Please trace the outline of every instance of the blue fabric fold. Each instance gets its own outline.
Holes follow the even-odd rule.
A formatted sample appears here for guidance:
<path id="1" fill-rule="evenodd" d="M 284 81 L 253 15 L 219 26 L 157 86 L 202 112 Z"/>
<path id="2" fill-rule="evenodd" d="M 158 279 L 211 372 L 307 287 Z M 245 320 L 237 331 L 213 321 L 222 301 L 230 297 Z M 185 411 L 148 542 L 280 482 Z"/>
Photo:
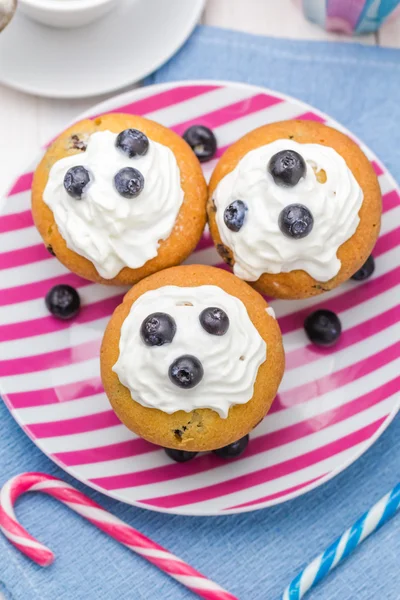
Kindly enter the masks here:
<path id="1" fill-rule="evenodd" d="M 302 497 L 272 508 L 240 515 L 209 518 L 182 517 L 154 513 L 118 503 L 74 481 L 41 453 L 16 424 L 4 404 L 0 401 L 0 485 L 16 473 L 35 470 L 59 476 L 87 493 L 106 508 L 157 541 L 244 600 L 277 600 L 292 577 L 400 480 L 400 419 L 396 418 L 373 447 L 348 469 L 326 484 Z M 378 154 L 396 177 L 400 178 L 400 51 L 342 43 L 301 42 L 260 37 L 213 28 L 199 27 L 178 54 L 145 82 L 151 83 L 194 78 L 223 79 L 253 83 L 295 96 L 328 113 L 348 127 Z M 22 499 L 17 508 L 18 517 L 31 533 L 54 550 L 58 560 L 45 570 L 34 565 L 15 550 L 0 535 L 0 590 L 15 600 L 173 600 L 193 598 L 191 593 L 115 542 L 57 502 L 43 495 L 33 494 Z M 352 557 L 309 595 L 310 600 L 365 600 L 373 598 L 399 600 L 400 578 L 398 559 L 400 552 L 399 516 L 395 518 L 361 546 Z"/>

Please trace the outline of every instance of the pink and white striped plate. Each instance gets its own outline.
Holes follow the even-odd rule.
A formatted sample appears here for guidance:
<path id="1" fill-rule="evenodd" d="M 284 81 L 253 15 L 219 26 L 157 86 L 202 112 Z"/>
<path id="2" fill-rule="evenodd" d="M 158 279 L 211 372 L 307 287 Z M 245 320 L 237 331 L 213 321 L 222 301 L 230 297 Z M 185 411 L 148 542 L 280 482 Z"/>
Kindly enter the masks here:
<path id="1" fill-rule="evenodd" d="M 382 188 L 384 212 L 381 235 L 374 251 L 376 270 L 372 278 L 363 284 L 351 281 L 323 297 L 299 302 L 276 301 L 272 303 L 282 328 L 287 356 L 287 370 L 279 394 L 268 417 L 252 432 L 248 453 L 230 464 L 209 453 L 185 464 L 172 463 L 162 450 L 134 436 L 115 417 L 103 392 L 99 375 L 99 345 L 108 318 L 121 299 L 124 290 L 89 283 L 70 273 L 46 251 L 34 227 L 30 210 L 30 189 L 35 161 L 17 180 L 0 206 L 0 380 L 2 396 L 18 423 L 43 452 L 77 479 L 119 500 L 145 508 L 173 513 L 203 515 L 239 512 L 269 506 L 301 494 L 331 478 L 359 457 L 391 422 L 399 407 L 400 367 L 400 196 L 394 180 L 370 150 L 363 148 L 373 163 Z M 182 82 L 138 89 L 95 106 L 86 116 L 108 112 L 130 112 L 146 115 L 181 133 L 193 122 L 211 126 L 219 141 L 218 157 L 226 147 L 248 131 L 267 122 L 298 117 L 323 121 L 343 130 L 336 122 L 301 102 L 261 88 L 224 82 Z M 320 350 L 309 344 L 302 329 L 304 316 L 317 307 L 330 308 L 340 315 L 344 330 L 339 344 L 332 350 Z M 78 318 L 69 323 L 58 322 L 47 314 L 43 299 L 49 287 L 62 282 L 78 287 L 84 306 Z M 207 233 L 189 262 L 220 263 Z M 207 177 L 215 165 L 215 159 L 204 167 Z"/>

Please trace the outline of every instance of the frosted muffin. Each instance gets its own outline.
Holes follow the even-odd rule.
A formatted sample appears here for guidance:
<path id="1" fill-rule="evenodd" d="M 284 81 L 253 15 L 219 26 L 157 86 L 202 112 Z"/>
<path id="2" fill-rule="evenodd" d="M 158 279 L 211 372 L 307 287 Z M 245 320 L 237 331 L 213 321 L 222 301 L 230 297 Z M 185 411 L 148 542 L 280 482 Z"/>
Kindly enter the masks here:
<path id="1" fill-rule="evenodd" d="M 360 148 L 345 134 L 317 122 L 309 121 L 284 121 L 263 126 L 246 135 L 228 149 L 217 164 L 210 183 L 208 210 L 210 229 L 218 251 L 237 276 L 249 282 L 262 293 L 281 298 L 306 298 L 332 289 L 352 276 L 365 262 L 372 250 L 379 233 L 381 212 L 381 195 L 377 178 L 369 161 Z"/>
<path id="2" fill-rule="evenodd" d="M 32 189 L 32 208 L 34 221 L 48 249 L 70 270 L 89 280 L 111 284 L 133 284 L 150 274 L 167 267 L 181 263 L 193 250 L 199 241 L 205 224 L 206 184 L 198 161 L 190 147 L 175 133 L 159 124 L 141 117 L 121 114 L 107 114 L 92 120 L 87 119 L 74 125 L 58 137 L 47 151 L 35 173 Z"/>
<path id="3" fill-rule="evenodd" d="M 276 394 L 284 369 L 284 356 L 280 330 L 271 310 L 261 296 L 247 284 L 227 272 L 211 267 L 195 265 L 177 267 L 160 272 L 145 279 L 131 289 L 113 315 L 105 332 L 101 350 L 101 371 L 104 388 L 114 410 L 125 425 L 140 436 L 163 447 L 194 452 L 212 450 L 226 446 L 246 436 L 266 415 Z"/>

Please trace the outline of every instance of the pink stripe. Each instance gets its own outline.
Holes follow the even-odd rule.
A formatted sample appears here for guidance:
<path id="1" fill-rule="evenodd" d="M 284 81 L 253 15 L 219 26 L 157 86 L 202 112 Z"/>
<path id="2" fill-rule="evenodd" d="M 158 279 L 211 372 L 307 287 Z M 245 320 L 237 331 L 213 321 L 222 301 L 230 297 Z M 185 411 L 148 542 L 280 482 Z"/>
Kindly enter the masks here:
<path id="1" fill-rule="evenodd" d="M 373 423 L 353 433 L 317 449 L 270 467 L 265 468 L 251 473 L 222 482 L 189 491 L 166 496 L 147 499 L 140 501 L 144 504 L 171 509 L 172 508 L 201 502 L 235 493 L 247 488 L 266 483 L 314 465 L 369 439 L 375 434 L 387 417 L 382 417 Z"/>
<path id="2" fill-rule="evenodd" d="M 222 88 L 218 85 L 191 85 L 187 86 L 183 86 L 161 92 L 133 102 L 123 106 L 113 109 L 112 113 L 119 113 L 139 115 L 143 115 L 172 106 L 204 94 Z M 97 117 L 101 117 L 104 113 L 91 115 L 89 118 L 93 119 Z M 57 138 L 54 138 L 45 146 L 47 147 Z"/>
<path id="3" fill-rule="evenodd" d="M 396 247 L 400 245 L 400 227 L 398 227 L 391 231 L 386 234 L 379 237 L 373 252 L 374 257 L 377 257 L 383 254 Z"/>
<path id="4" fill-rule="evenodd" d="M 67 321 L 60 321 L 50 315 L 45 317 L 23 322 L 8 324 L 0 326 L 0 342 L 28 338 L 34 336 L 65 330 L 71 328 L 71 323 Z M 73 325 L 86 323 L 109 316 L 122 301 L 123 295 L 119 295 L 101 300 L 91 304 L 83 306 L 79 314 L 74 320 Z"/>
<path id="5" fill-rule="evenodd" d="M 0 233 L 6 233 L 6 232 L 18 230 L 32 226 L 33 226 L 33 220 L 31 210 L 0 216 Z"/>
<path id="6" fill-rule="evenodd" d="M 380 165 L 375 161 L 371 161 L 371 163 L 376 175 L 379 176 L 384 174 L 384 172 Z"/>
<path id="7" fill-rule="evenodd" d="M 203 233 L 202 237 L 199 242 L 195 250 L 195 252 L 213 247 L 214 244 L 211 235 L 207 232 L 208 233 Z"/>
<path id="8" fill-rule="evenodd" d="M 33 176 L 33 172 L 27 172 L 20 176 L 16 181 L 8 193 L 7 197 L 17 194 L 30 190 L 32 186 Z"/>
<path id="9" fill-rule="evenodd" d="M 174 88 L 136 101 L 115 109 L 111 112 L 118 113 L 122 113 L 143 115 L 172 106 L 201 95 L 221 88 L 219 85 L 189 85 Z"/>
<path id="10" fill-rule="evenodd" d="M 286 369 L 289 370 L 311 363 L 316 360 L 337 353 L 354 344 L 364 341 L 370 337 L 395 324 L 400 320 L 400 304 L 391 309 L 367 320 L 343 332 L 338 342 L 333 349 L 323 348 L 319 348 L 312 343 L 286 354 Z"/>
<path id="11" fill-rule="evenodd" d="M 232 273 L 232 268 L 224 262 L 222 262 L 215 265 L 216 267 L 226 271 Z"/>
<path id="12" fill-rule="evenodd" d="M 53 259 L 52 255 L 47 250 L 45 246 L 42 243 L 37 245 L 27 247 L 0 254 L 0 270 L 15 267 L 21 266 L 44 260 Z"/>
<path id="13" fill-rule="evenodd" d="M 250 446 L 244 456 L 236 460 L 236 464 L 244 459 L 267 452 L 299 439 L 306 437 L 343 421 L 379 403 L 400 390 L 400 375 L 399 377 L 368 393 L 363 396 L 357 398 L 346 404 L 290 426 L 260 436 L 251 440 Z M 154 484 L 187 476 L 196 475 L 223 466 L 225 462 L 214 455 L 204 455 L 197 458 L 195 462 L 181 464 L 175 463 L 137 472 L 91 479 L 93 483 L 105 489 L 110 490 Z"/>
<path id="14" fill-rule="evenodd" d="M 88 285 L 92 285 L 92 282 L 81 278 L 75 274 L 67 273 L 53 278 L 28 284 L 2 290 L 0 294 L 0 306 L 19 303 L 37 299 L 38 298 L 43 298 L 52 287 L 57 284 L 67 284 L 77 288 L 83 287 Z"/>
<path id="15" fill-rule="evenodd" d="M 305 482 L 289 488 L 280 491 L 261 498 L 223 509 L 226 510 L 230 510 L 244 507 L 257 505 L 266 502 L 282 497 L 297 491 L 314 483 L 326 477 L 327 473 L 322 475 Z"/>
<path id="16" fill-rule="evenodd" d="M 222 147 L 218 147 L 215 156 L 215 158 L 220 158 L 224 153 L 231 145 L 232 144 L 228 144 Z"/>
<path id="17" fill-rule="evenodd" d="M 328 393 L 369 374 L 400 357 L 400 341 L 373 355 L 331 374 L 320 378 L 314 382 L 303 384 L 297 387 L 278 394 L 270 410 L 271 414 L 303 403 Z"/>
<path id="18" fill-rule="evenodd" d="M 382 196 L 383 210 L 384 213 L 387 212 L 400 205 L 400 198 L 398 192 L 394 190 Z"/>
<path id="19" fill-rule="evenodd" d="M 143 454 L 155 451 L 160 451 L 159 447 L 152 444 L 141 438 L 135 439 L 106 446 L 76 451 L 66 452 L 62 452 L 54 454 L 55 458 L 67 466 L 72 466 L 109 461 L 132 457 L 136 457 Z"/>
<path id="20" fill-rule="evenodd" d="M 321 123 L 325 123 L 326 119 L 317 114 L 312 112 L 313 111 L 310 111 L 303 113 L 295 117 L 296 120 L 307 120 L 316 121 Z"/>
<path id="21" fill-rule="evenodd" d="M 400 265 L 391 271 L 367 282 L 362 285 L 356 285 L 351 289 L 338 296 L 331 299 L 323 300 L 319 303 L 310 307 L 284 316 L 279 319 L 279 323 L 282 333 L 286 334 L 290 332 L 303 327 L 304 319 L 312 312 L 321 308 L 332 310 L 337 313 L 344 311 L 359 305 L 368 300 L 376 297 L 400 283 Z"/>
<path id="22" fill-rule="evenodd" d="M 70 419 L 50 422 L 27 425 L 26 428 L 34 438 L 42 438 L 55 437 L 67 435 L 71 435 L 104 429 L 122 424 L 112 409 L 103 412 Z"/>
<path id="23" fill-rule="evenodd" d="M 181 136 L 189 126 L 196 124 L 200 124 L 208 126 L 212 129 L 220 126 L 248 115 L 273 106 L 282 102 L 280 98 L 262 93 L 238 102 L 228 105 L 216 110 L 178 124 L 171 128 Z"/>
<path id="24" fill-rule="evenodd" d="M 104 392 L 100 377 L 95 378 L 51 388 L 26 392 L 8 394 L 8 400 L 13 409 L 20 409 L 61 403 L 93 396 Z"/>
<path id="25" fill-rule="evenodd" d="M 18 375 L 58 368 L 85 361 L 94 358 L 98 356 L 101 343 L 101 338 L 93 341 L 85 343 L 72 347 L 37 355 L 0 361 L 0 375 L 5 377 Z"/>

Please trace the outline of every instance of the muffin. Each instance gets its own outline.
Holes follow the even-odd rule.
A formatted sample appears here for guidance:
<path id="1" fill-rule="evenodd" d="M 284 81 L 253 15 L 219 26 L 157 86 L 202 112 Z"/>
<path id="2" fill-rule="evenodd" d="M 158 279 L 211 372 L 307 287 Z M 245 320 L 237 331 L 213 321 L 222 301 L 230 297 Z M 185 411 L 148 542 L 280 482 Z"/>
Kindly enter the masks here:
<path id="1" fill-rule="evenodd" d="M 114 410 L 124 424 L 141 437 L 162 447 L 194 452 L 222 448 L 246 436 L 266 415 L 275 396 L 284 371 L 284 355 L 280 330 L 272 310 L 256 291 L 230 273 L 209 266 L 193 265 L 172 268 L 155 274 L 141 281 L 127 293 L 122 304 L 116 309 L 105 332 L 101 350 L 101 371 L 104 388 Z"/>
<path id="2" fill-rule="evenodd" d="M 293 120 L 268 124 L 249 133 L 231 146 L 220 159 L 211 178 L 209 190 L 208 215 L 211 233 L 219 253 L 238 277 L 249 282 L 261 293 L 283 299 L 306 298 L 332 289 L 348 279 L 363 265 L 370 254 L 379 235 L 381 212 L 381 195 L 377 178 L 369 161 L 360 148 L 346 135 L 321 123 L 310 121 Z"/>
<path id="3" fill-rule="evenodd" d="M 206 185 L 199 162 L 186 142 L 166 127 L 141 117 L 121 114 L 108 114 L 78 122 L 58 137 L 46 152 L 35 173 L 32 188 L 32 207 L 34 222 L 48 249 L 71 271 L 89 280 L 109 284 L 132 284 L 157 271 L 181 263 L 195 248 L 201 236 L 206 221 Z"/>

